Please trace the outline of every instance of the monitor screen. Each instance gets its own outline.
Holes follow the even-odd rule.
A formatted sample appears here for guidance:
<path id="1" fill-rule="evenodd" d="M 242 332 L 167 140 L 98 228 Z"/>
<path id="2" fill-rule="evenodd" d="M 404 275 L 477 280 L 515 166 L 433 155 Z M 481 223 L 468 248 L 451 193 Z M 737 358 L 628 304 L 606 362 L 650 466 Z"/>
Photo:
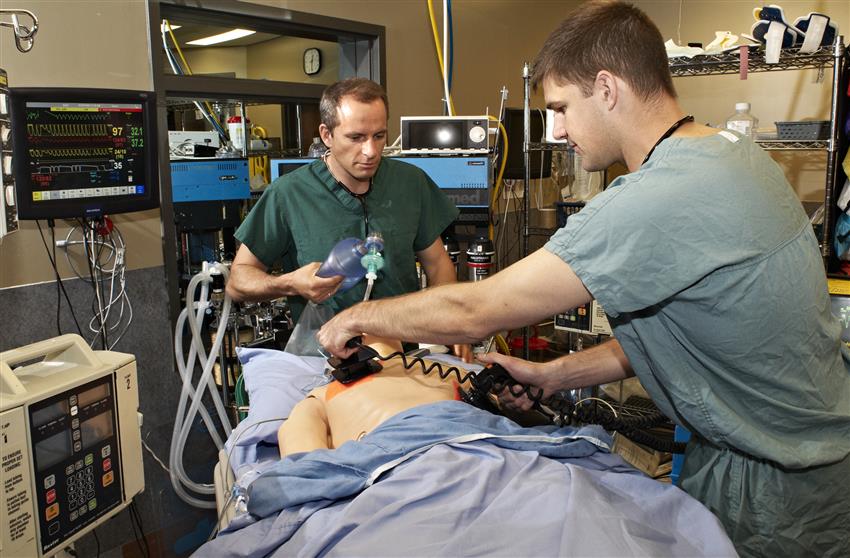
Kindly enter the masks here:
<path id="1" fill-rule="evenodd" d="M 282 176 L 316 160 L 316 158 L 290 158 L 286 159 L 274 159 L 270 160 L 271 182 Z"/>
<path id="2" fill-rule="evenodd" d="M 416 122 L 414 126 L 408 125 L 409 147 L 416 149 L 424 148 L 437 149 L 464 149 L 464 121 L 445 120 L 432 122 L 422 121 Z"/>
<path id="3" fill-rule="evenodd" d="M 504 124 L 509 146 L 503 179 L 525 179 L 525 173 L 523 147 L 524 137 L 524 114 L 523 109 L 515 108 L 505 108 Z M 551 163 L 552 155 L 551 151 L 538 151 L 529 152 L 530 180 L 548 178 L 551 174 Z M 538 109 L 530 109 L 529 141 L 533 143 L 540 143 L 545 141 L 545 111 Z M 499 169 L 502 162 L 503 152 L 501 149 L 495 169 Z"/>
<path id="4" fill-rule="evenodd" d="M 159 206 L 158 171 L 156 163 L 155 105 L 153 93 L 132 91 L 44 88 L 20 88 L 11 90 L 11 111 L 14 154 L 14 171 L 19 219 L 91 217 L 149 209 Z"/>

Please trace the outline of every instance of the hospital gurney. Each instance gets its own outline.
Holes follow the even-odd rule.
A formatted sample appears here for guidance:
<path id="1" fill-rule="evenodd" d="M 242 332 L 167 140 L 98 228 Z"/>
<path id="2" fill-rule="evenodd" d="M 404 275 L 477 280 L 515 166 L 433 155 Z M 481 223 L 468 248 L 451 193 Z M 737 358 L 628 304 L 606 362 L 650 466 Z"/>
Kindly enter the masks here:
<path id="1" fill-rule="evenodd" d="M 227 453 L 220 460 L 215 473 L 221 525 L 230 525 L 217 539 L 198 550 L 198 556 L 339 554 L 346 555 L 572 555 L 736 555 L 718 521 L 700 504 L 675 487 L 649 480 L 606 449 L 605 433 L 599 429 L 568 431 L 570 439 L 546 446 L 545 438 L 552 432 L 538 431 L 539 441 L 525 439 L 518 445 L 503 440 L 529 434 L 499 418 L 455 401 L 415 408 L 406 417 L 393 418 L 373 432 L 378 446 L 389 447 L 392 439 L 401 436 L 406 448 L 377 471 L 364 467 L 358 451 L 312 452 L 313 457 L 282 467 L 274 457 L 271 433 L 277 429 L 275 422 L 261 424 L 264 404 L 257 390 L 274 385 L 275 406 L 286 407 L 283 391 L 302 393 L 320 380 L 317 368 L 291 355 L 254 352 L 242 355 L 253 404 L 249 418 L 232 434 Z M 482 433 L 478 438 L 453 435 L 439 444 L 428 438 L 422 447 L 403 433 L 405 423 L 416 427 L 410 432 L 448 431 L 460 424 L 473 424 Z M 241 497 L 249 493 L 260 518 L 236 512 Z M 331 476 L 340 470 L 356 469 L 363 474 Z M 272 375 L 264 382 L 250 376 L 256 372 Z M 265 488 L 251 492 L 251 482 Z M 251 418 L 257 404 L 259 414 Z"/>

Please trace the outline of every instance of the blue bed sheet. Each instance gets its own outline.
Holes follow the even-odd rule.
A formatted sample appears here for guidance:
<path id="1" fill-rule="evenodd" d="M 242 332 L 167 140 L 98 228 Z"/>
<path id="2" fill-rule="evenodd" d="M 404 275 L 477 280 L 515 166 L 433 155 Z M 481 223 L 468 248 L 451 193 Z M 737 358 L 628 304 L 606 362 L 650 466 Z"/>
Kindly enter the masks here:
<path id="1" fill-rule="evenodd" d="M 717 519 L 698 502 L 675 487 L 649 479 L 607 451 L 608 436 L 598 426 L 580 429 L 526 428 L 457 402 L 445 402 L 415 408 L 389 420 L 359 443 L 349 443 L 336 450 L 297 455 L 276 464 L 252 483 L 248 504 L 250 513 L 236 518 L 224 532 L 197 551 L 197 556 L 626 556 L 736 556 L 735 551 Z"/>

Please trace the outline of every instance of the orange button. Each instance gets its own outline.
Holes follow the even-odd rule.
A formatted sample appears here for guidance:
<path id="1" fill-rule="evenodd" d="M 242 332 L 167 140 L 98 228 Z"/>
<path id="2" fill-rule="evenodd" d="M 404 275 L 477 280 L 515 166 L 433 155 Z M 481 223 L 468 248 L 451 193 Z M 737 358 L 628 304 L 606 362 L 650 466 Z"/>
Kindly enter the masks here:
<path id="1" fill-rule="evenodd" d="M 45 513 L 46 520 L 49 521 L 58 516 L 59 512 L 59 503 L 57 502 L 46 508 Z"/>
<path id="2" fill-rule="evenodd" d="M 102 479 L 102 483 L 103 487 L 109 486 L 114 480 L 114 471 L 110 471 L 103 475 Z"/>

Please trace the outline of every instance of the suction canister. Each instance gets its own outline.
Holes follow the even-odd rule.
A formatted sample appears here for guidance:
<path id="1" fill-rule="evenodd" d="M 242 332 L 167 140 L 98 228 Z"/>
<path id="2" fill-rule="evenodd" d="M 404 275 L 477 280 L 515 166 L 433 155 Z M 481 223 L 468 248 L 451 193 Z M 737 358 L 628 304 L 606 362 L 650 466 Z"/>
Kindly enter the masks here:
<path id="1" fill-rule="evenodd" d="M 479 237 L 471 242 L 466 253 L 467 259 L 467 264 L 470 281 L 477 281 L 482 280 L 489 276 L 493 267 L 495 253 L 492 241 L 485 237 Z"/>

